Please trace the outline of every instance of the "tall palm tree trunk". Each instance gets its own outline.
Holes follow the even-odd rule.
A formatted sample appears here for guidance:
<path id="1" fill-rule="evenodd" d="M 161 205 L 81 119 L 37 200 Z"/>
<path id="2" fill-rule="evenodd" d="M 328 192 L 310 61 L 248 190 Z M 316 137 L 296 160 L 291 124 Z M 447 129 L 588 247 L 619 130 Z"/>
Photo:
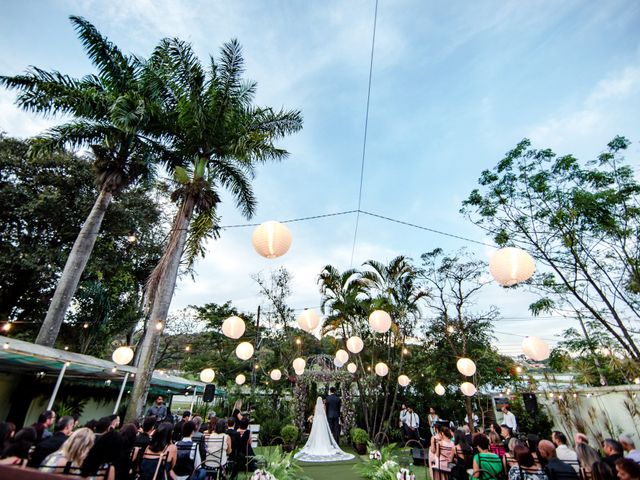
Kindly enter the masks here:
<path id="1" fill-rule="evenodd" d="M 42 345 L 51 347 L 54 345 L 66 313 L 77 289 L 80 280 L 91 254 L 105 214 L 113 196 L 112 191 L 102 188 L 92 208 L 78 235 L 70 253 L 48 309 L 46 316 L 37 336 L 36 343 Z"/>
<path id="2" fill-rule="evenodd" d="M 137 419 L 143 412 L 156 361 L 162 330 L 156 328 L 157 321 L 166 322 L 178 275 L 179 268 L 187 237 L 188 228 L 193 212 L 194 207 L 191 199 L 186 199 L 180 209 L 174 221 L 172 231 L 165 252 L 150 277 L 147 293 L 147 305 L 151 306 L 147 320 L 147 324 L 141 344 L 135 379 L 125 417 L 129 421 Z"/>

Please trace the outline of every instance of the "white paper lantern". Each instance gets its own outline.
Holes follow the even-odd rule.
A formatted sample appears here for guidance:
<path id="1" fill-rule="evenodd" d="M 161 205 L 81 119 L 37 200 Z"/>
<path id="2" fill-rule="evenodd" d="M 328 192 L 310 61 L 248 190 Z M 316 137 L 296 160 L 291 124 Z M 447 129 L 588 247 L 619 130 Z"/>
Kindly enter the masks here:
<path id="1" fill-rule="evenodd" d="M 121 365 L 125 365 L 129 363 L 133 359 L 134 355 L 133 351 L 130 347 L 126 346 L 121 346 L 116 349 L 112 354 L 112 358 L 115 363 Z"/>
<path id="2" fill-rule="evenodd" d="M 306 366 L 306 362 L 303 358 L 299 357 L 292 362 L 293 367 L 296 372 L 299 370 L 304 370 Z"/>
<path id="3" fill-rule="evenodd" d="M 525 355 L 532 360 L 537 361 L 542 361 L 550 357 L 550 350 L 549 346 L 545 341 L 540 338 L 536 336 L 529 336 L 524 339 L 522 344 L 522 348 Z"/>
<path id="4" fill-rule="evenodd" d="M 347 365 L 347 369 L 349 373 L 353 374 L 357 371 L 357 367 L 355 363 L 351 362 Z"/>
<path id="5" fill-rule="evenodd" d="M 339 358 L 335 357 L 334 360 L 334 365 L 339 368 L 341 368 L 344 364 L 344 362 L 341 362 Z"/>
<path id="6" fill-rule="evenodd" d="M 410 378 L 406 375 L 403 374 L 398 377 L 398 384 L 403 387 L 404 387 L 408 386 L 410 382 Z"/>
<path id="7" fill-rule="evenodd" d="M 245 375 L 241 374 L 238 374 L 235 379 L 235 383 L 239 385 L 243 385 L 246 381 L 246 379 Z"/>
<path id="8" fill-rule="evenodd" d="M 383 362 L 380 362 L 375 365 L 375 372 L 377 375 L 382 377 L 387 375 L 389 371 L 389 369 L 387 365 Z"/>
<path id="9" fill-rule="evenodd" d="M 336 351 L 335 357 L 339 359 L 342 364 L 347 363 L 349 359 L 349 355 L 348 352 L 342 349 L 340 349 Z"/>
<path id="10" fill-rule="evenodd" d="M 386 312 L 382 310 L 376 310 L 370 314 L 369 319 L 369 323 L 372 329 L 373 330 L 379 333 L 386 333 L 389 329 L 392 323 L 390 315 Z"/>
<path id="11" fill-rule="evenodd" d="M 356 336 L 352 336 L 347 340 L 346 345 L 347 349 L 351 352 L 355 354 L 359 353 L 363 350 L 364 344 L 363 340 L 360 337 Z"/>
<path id="12" fill-rule="evenodd" d="M 241 338 L 245 331 L 245 323 L 242 318 L 236 316 L 232 316 L 224 320 L 222 327 L 222 331 L 225 336 L 229 338 L 236 339 Z"/>
<path id="13" fill-rule="evenodd" d="M 273 369 L 270 373 L 270 378 L 275 381 L 279 381 L 280 380 L 282 376 L 282 372 L 278 369 Z"/>
<path id="14" fill-rule="evenodd" d="M 473 376 L 476 371 L 476 365 L 471 359 L 462 357 L 457 362 L 457 368 L 460 373 L 466 376 Z"/>
<path id="15" fill-rule="evenodd" d="M 445 393 L 446 392 L 444 387 L 443 387 L 439 382 L 434 389 L 436 394 L 440 396 L 443 396 Z"/>
<path id="16" fill-rule="evenodd" d="M 469 382 L 465 382 L 460 385 L 460 389 L 462 393 L 466 396 L 474 396 L 477 391 L 476 387 L 471 383 Z"/>
<path id="17" fill-rule="evenodd" d="M 236 346 L 235 352 L 237 357 L 242 360 L 247 360 L 252 357 L 254 352 L 254 348 L 252 344 L 248 342 L 242 342 Z"/>
<path id="18" fill-rule="evenodd" d="M 305 370 L 304 368 L 300 369 L 294 369 L 296 374 L 299 376 L 303 375 Z"/>
<path id="19" fill-rule="evenodd" d="M 508 247 L 497 250 L 493 255 L 490 260 L 489 266 L 491 274 L 498 283 L 504 286 L 511 286 L 529 279 L 535 273 L 535 262 L 529 253 L 519 248 Z"/>
<path id="20" fill-rule="evenodd" d="M 314 330 L 318 326 L 320 322 L 320 318 L 316 312 L 312 309 L 305 309 L 298 317 L 297 322 L 300 328 L 306 332 L 310 332 Z"/>
<path id="21" fill-rule="evenodd" d="M 200 375 L 200 379 L 202 382 L 209 383 L 213 382 L 213 381 L 215 377 L 215 373 L 213 369 L 209 368 L 206 368 L 201 371 Z"/>
<path id="22" fill-rule="evenodd" d="M 270 259 L 279 257 L 285 254 L 290 248 L 292 241 L 292 237 L 288 228 L 282 223 L 274 221 L 267 221 L 258 226 L 254 231 L 252 237 L 252 241 L 254 248 L 258 254 Z"/>

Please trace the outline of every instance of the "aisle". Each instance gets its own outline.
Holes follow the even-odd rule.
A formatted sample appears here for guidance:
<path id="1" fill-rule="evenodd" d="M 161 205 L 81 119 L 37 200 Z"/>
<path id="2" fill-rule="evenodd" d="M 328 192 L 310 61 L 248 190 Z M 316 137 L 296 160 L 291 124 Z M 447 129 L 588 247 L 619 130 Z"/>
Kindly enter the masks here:
<path id="1" fill-rule="evenodd" d="M 325 463 L 300 463 L 304 470 L 304 474 L 315 480 L 360 480 L 361 478 L 357 472 L 352 467 L 360 461 L 357 456 L 355 459 L 347 462 Z"/>

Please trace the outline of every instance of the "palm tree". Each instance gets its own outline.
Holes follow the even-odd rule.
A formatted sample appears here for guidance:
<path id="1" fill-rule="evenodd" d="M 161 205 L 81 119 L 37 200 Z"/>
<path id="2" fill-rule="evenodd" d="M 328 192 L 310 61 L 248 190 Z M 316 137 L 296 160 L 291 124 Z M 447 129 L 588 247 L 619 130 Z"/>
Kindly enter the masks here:
<path id="1" fill-rule="evenodd" d="M 153 132 L 157 126 L 156 117 L 160 116 L 160 88 L 150 73 L 143 74 L 143 61 L 133 56 L 124 55 L 119 48 L 99 33 L 93 25 L 81 17 L 71 16 L 71 20 L 90 60 L 97 69 L 97 74 L 75 79 L 56 71 L 48 72 L 34 66 L 24 75 L 0 77 L 0 84 L 18 91 L 17 104 L 24 109 L 48 115 L 62 114 L 73 116 L 72 120 L 50 129 L 34 141 L 32 153 L 45 152 L 70 146 L 74 147 L 89 146 L 93 152 L 98 196 L 79 233 L 67 260 L 36 342 L 42 345 L 53 346 L 92 251 L 106 211 L 114 195 L 133 183 L 149 179 L 153 172 L 153 162 L 170 160 L 169 152 L 145 133 Z"/>
<path id="2" fill-rule="evenodd" d="M 365 285 L 360 278 L 360 272 L 355 269 L 348 269 L 341 273 L 337 268 L 331 265 L 326 265 L 318 277 L 318 282 L 322 296 L 321 303 L 321 312 L 327 316 L 323 326 L 323 333 L 337 330 L 341 330 L 343 337 L 347 339 L 347 333 L 360 333 L 360 323 L 366 316 L 366 309 L 365 305 L 366 297 L 364 289 Z"/>
<path id="3" fill-rule="evenodd" d="M 220 201 L 219 191 L 223 188 L 229 191 L 245 217 L 249 218 L 255 213 L 256 203 L 251 184 L 256 164 L 283 159 L 289 153 L 274 146 L 274 141 L 302 128 L 302 119 L 299 111 L 277 111 L 252 105 L 257 84 L 241 79 L 244 69 L 241 48 L 236 40 L 224 44 L 218 61 L 212 58 L 209 68 L 205 70 L 189 44 L 176 39 L 164 39 L 155 50 L 148 66 L 166 82 L 165 104 L 172 113 L 171 122 L 165 125 L 167 140 L 173 150 L 189 164 L 188 168 L 174 168 L 175 189 L 172 196 L 178 208 L 163 256 L 149 278 L 146 294 L 148 323 L 140 349 L 138 368 L 127 412 L 127 418 L 135 418 L 142 412 L 155 362 L 161 332 L 153 327 L 157 322 L 166 320 L 183 255 L 188 266 L 192 265 L 197 256 L 204 254 L 204 241 L 216 235 L 218 222 L 216 211 Z"/>

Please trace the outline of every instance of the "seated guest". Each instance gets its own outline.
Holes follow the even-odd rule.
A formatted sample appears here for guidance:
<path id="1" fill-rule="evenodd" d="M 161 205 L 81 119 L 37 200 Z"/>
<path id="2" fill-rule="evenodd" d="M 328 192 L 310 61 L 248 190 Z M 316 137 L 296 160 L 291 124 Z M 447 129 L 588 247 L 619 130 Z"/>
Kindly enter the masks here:
<path id="1" fill-rule="evenodd" d="M 35 444 L 37 437 L 37 431 L 32 427 L 28 427 L 22 429 L 15 434 L 14 439 L 2 453 L 0 461 L 0 465 L 10 465 L 22 467 L 26 467 L 27 461 L 31 447 Z"/>
<path id="2" fill-rule="evenodd" d="M 615 464 L 619 480 L 640 480 L 640 464 L 636 463 L 636 462 L 629 458 L 623 458 L 617 460 Z"/>
<path id="3" fill-rule="evenodd" d="M 97 436 L 103 435 L 112 429 L 112 422 L 111 417 L 107 416 L 101 418 L 96 422 L 94 427 L 94 431 Z"/>
<path id="4" fill-rule="evenodd" d="M 236 421 L 235 421 L 234 417 L 229 417 L 227 420 L 227 427 L 226 434 L 230 437 L 232 446 L 232 451 L 230 455 L 230 459 L 235 459 L 238 449 L 239 435 L 235 428 Z"/>
<path id="5" fill-rule="evenodd" d="M 468 444 L 465 430 L 459 429 L 454 432 L 454 444 L 455 444 L 453 465 L 449 477 L 455 480 L 468 480 L 468 475 L 467 471 L 473 468 L 473 448 Z"/>
<path id="6" fill-rule="evenodd" d="M 473 461 L 473 478 L 481 480 L 491 480 L 497 478 L 503 470 L 502 461 L 498 455 L 489 452 L 489 438 L 483 434 L 475 434 L 472 441 L 472 445 L 479 453 L 474 456 Z"/>
<path id="7" fill-rule="evenodd" d="M 617 480 L 616 470 L 611 468 L 609 464 L 603 460 L 599 460 L 592 465 L 591 475 L 593 480 Z"/>
<path id="8" fill-rule="evenodd" d="M 552 441 L 556 447 L 556 455 L 559 460 L 566 462 L 577 462 L 577 456 L 576 452 L 571 449 L 567 446 L 567 438 L 562 432 L 558 431 L 554 431 L 552 434 Z M 576 463 L 575 465 L 576 472 L 578 469 Z"/>
<path id="9" fill-rule="evenodd" d="M 553 443 L 547 440 L 541 440 L 538 445 L 538 449 L 541 463 L 545 466 L 545 472 L 550 480 L 577 480 L 578 476 L 574 468 L 566 463 L 558 459 L 556 455 L 556 449 Z"/>
<path id="10" fill-rule="evenodd" d="M 603 441 L 603 451 L 605 455 L 603 459 L 611 468 L 615 473 L 615 463 L 619 458 L 623 458 L 623 449 L 621 445 L 618 441 L 609 438 Z"/>
<path id="11" fill-rule="evenodd" d="M 95 436 L 93 432 L 88 428 L 84 427 L 75 431 L 71 435 L 58 451 L 52 453 L 44 459 L 40 466 L 40 470 L 47 473 L 70 474 L 77 474 L 94 444 Z"/>
<path id="12" fill-rule="evenodd" d="M 514 437 L 512 428 L 505 424 L 503 424 L 500 428 L 501 436 L 503 440 L 502 441 L 503 444 L 505 448 L 505 451 L 509 451 L 509 441 Z"/>
<path id="13" fill-rule="evenodd" d="M 209 414 L 208 418 L 208 422 L 206 430 L 206 433 L 210 435 L 211 434 L 215 432 L 216 426 L 218 422 L 218 419 L 215 412 Z"/>
<path id="14" fill-rule="evenodd" d="M 191 420 L 191 411 L 184 411 L 182 415 L 182 419 L 175 424 L 174 428 L 173 437 L 173 441 L 176 442 L 182 439 L 183 434 L 182 429 L 185 423 Z"/>
<path id="15" fill-rule="evenodd" d="M 203 480 L 206 476 L 206 470 L 199 468 L 202 462 L 200 452 L 200 445 L 193 441 L 192 437 L 196 429 L 195 423 L 191 421 L 186 421 L 182 427 L 181 440 L 176 443 L 177 455 L 176 463 L 174 468 L 174 472 L 176 476 L 176 480 Z"/>
<path id="16" fill-rule="evenodd" d="M 173 425 L 169 422 L 164 422 L 159 425 L 154 434 L 149 445 L 144 449 L 140 463 L 140 480 L 155 480 L 159 478 L 173 478 L 172 471 L 175 465 L 177 457 L 177 448 L 172 442 Z M 165 471 L 159 473 L 158 470 L 161 466 Z"/>
<path id="17" fill-rule="evenodd" d="M 53 435 L 42 441 L 38 444 L 33 452 L 27 466 L 34 468 L 38 468 L 44 459 L 54 452 L 58 451 L 71 434 L 75 423 L 73 417 L 69 416 L 65 416 L 58 421 L 55 426 Z"/>
<path id="18" fill-rule="evenodd" d="M 579 443 L 589 444 L 589 440 L 587 436 L 583 433 L 582 433 L 579 432 L 574 435 L 574 438 L 576 445 L 581 444 Z"/>
<path id="19" fill-rule="evenodd" d="M 11 422 L 0 422 L 0 454 L 7 448 L 12 441 L 15 434 L 16 426 Z"/>
<path id="20" fill-rule="evenodd" d="M 497 455 L 502 458 L 506 454 L 506 449 L 499 434 L 492 430 L 489 434 L 490 446 L 489 451 Z"/>
<path id="21" fill-rule="evenodd" d="M 150 443 L 157 421 L 156 416 L 149 416 L 144 418 L 142 425 L 142 432 L 139 432 L 134 443 L 134 446 L 144 449 Z"/>
<path id="22" fill-rule="evenodd" d="M 455 453 L 455 446 L 451 438 L 452 436 L 451 431 L 448 427 L 444 426 L 440 428 L 440 430 L 434 438 L 432 436 L 431 451 L 436 457 L 436 470 L 434 470 L 435 475 L 434 480 L 438 477 L 438 471 L 450 471 L 449 463 L 453 462 Z"/>
<path id="23" fill-rule="evenodd" d="M 516 462 L 514 451 L 516 446 L 525 446 L 523 442 L 516 438 L 514 437 L 509 439 L 508 448 L 503 458 L 503 463 L 505 467 L 505 471 L 508 472 L 509 470 Z"/>
<path id="24" fill-rule="evenodd" d="M 94 477 L 103 478 L 106 480 L 111 480 L 115 479 L 115 469 L 113 465 L 118 459 L 123 443 L 119 433 L 112 430 L 95 436 L 94 444 L 84 461 L 81 468 L 81 476 L 86 477 Z"/>
<path id="25" fill-rule="evenodd" d="M 127 423 L 118 432 L 122 441 L 122 445 L 114 462 L 115 473 L 117 480 L 127 480 L 133 478 L 132 471 L 133 466 L 132 459 L 134 455 L 135 448 L 135 443 L 137 436 L 137 426 L 133 423 Z"/>
<path id="26" fill-rule="evenodd" d="M 625 434 L 620 436 L 618 440 L 621 445 L 626 453 L 626 457 L 632 460 L 637 463 L 640 463 L 640 450 L 637 450 L 631 435 Z"/>
<path id="27" fill-rule="evenodd" d="M 537 464 L 540 465 L 540 463 L 537 454 L 537 448 L 540 440 L 539 439 L 538 435 L 534 434 L 528 434 L 527 436 L 526 445 L 528 448 L 531 454 L 534 458 L 535 459 Z"/>
<path id="28" fill-rule="evenodd" d="M 201 416 L 195 415 L 192 420 L 195 426 L 195 430 L 191 436 L 193 442 L 198 444 L 201 458 L 204 459 L 206 453 L 204 445 L 204 434 L 201 430 L 203 420 Z"/>
<path id="29" fill-rule="evenodd" d="M 205 444 L 207 455 L 205 461 L 205 466 L 212 468 L 221 468 L 227 465 L 229 455 L 232 451 L 232 447 L 231 438 L 226 434 L 227 426 L 227 422 L 223 419 L 219 419 L 214 430 L 206 439 Z"/>
<path id="30" fill-rule="evenodd" d="M 592 447 L 585 443 L 578 443 L 576 446 L 576 452 L 580 468 L 587 472 L 591 472 L 593 464 L 600 460 L 600 456 L 598 452 Z"/>
<path id="31" fill-rule="evenodd" d="M 547 476 L 536 463 L 535 459 L 529 449 L 526 446 L 518 444 L 514 448 L 513 454 L 517 464 L 510 468 L 508 472 L 508 476 L 509 480 L 548 480 Z"/>
<path id="32" fill-rule="evenodd" d="M 254 471 L 256 467 L 253 458 L 255 455 L 252 446 L 252 440 L 251 431 L 248 429 L 249 425 L 249 418 L 242 416 L 237 425 L 238 440 L 237 461 L 236 463 L 243 468 L 248 461 L 248 466 L 249 471 Z"/>
<path id="33" fill-rule="evenodd" d="M 49 429 L 55 423 L 56 419 L 56 415 L 54 411 L 50 410 L 47 410 L 38 416 L 38 421 L 30 427 L 34 428 L 37 434 L 36 444 L 52 435 Z"/>

